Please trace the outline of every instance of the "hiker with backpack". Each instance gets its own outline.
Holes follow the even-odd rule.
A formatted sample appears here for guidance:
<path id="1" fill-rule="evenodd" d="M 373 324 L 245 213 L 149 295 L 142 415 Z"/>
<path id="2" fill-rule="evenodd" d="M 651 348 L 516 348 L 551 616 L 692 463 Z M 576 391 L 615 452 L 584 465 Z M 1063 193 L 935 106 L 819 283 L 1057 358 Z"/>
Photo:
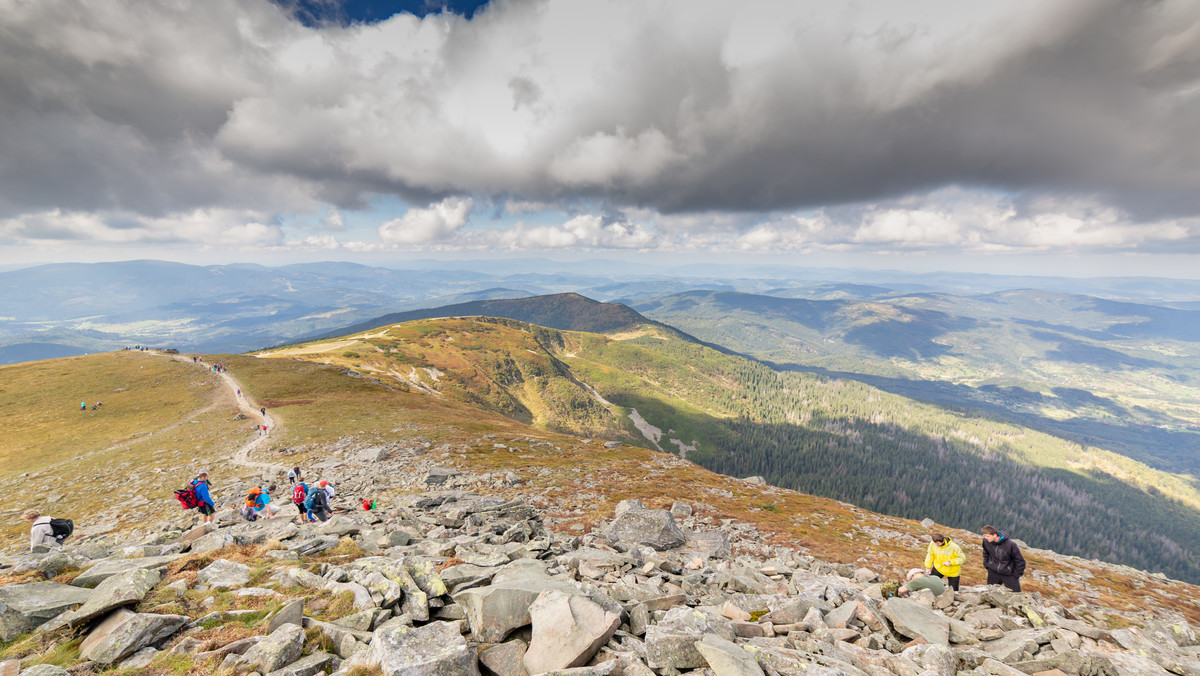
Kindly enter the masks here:
<path id="1" fill-rule="evenodd" d="M 292 493 L 292 502 L 296 507 L 299 513 L 302 523 L 307 520 L 305 502 L 308 496 L 309 488 L 307 484 L 303 481 L 303 477 L 297 474 Z"/>
<path id="2" fill-rule="evenodd" d="M 309 522 L 319 520 L 323 522 L 328 520 L 331 515 L 331 511 L 329 507 L 328 494 L 323 490 L 319 488 L 315 488 L 309 491 L 304 503 Z"/>
<path id="3" fill-rule="evenodd" d="M 256 512 L 268 519 L 274 519 L 279 510 L 278 506 L 270 504 L 270 493 L 276 491 L 276 486 L 272 484 L 268 486 L 267 490 L 263 490 L 259 487 L 254 487 L 249 493 L 246 500 L 246 504 L 251 507 Z"/>
<path id="4" fill-rule="evenodd" d="M 37 510 L 31 509 L 24 513 L 24 518 L 31 523 L 30 538 L 30 552 L 34 551 L 39 546 L 46 546 L 50 548 L 55 548 L 61 546 L 64 540 L 73 533 L 73 522 L 68 519 L 60 519 L 42 515 Z"/>
<path id="5" fill-rule="evenodd" d="M 207 524 L 213 522 L 215 513 L 215 502 L 211 496 L 209 478 L 207 470 L 200 472 L 196 478 L 190 484 L 195 492 L 198 503 L 197 508 L 202 517 L 201 523 Z"/>
<path id="6" fill-rule="evenodd" d="M 174 494 L 184 510 L 196 508 L 202 516 L 201 523 L 206 524 L 213 523 L 215 512 L 215 502 L 211 496 L 211 489 L 207 470 L 202 470 L 184 489 L 176 490 Z"/>
<path id="7" fill-rule="evenodd" d="M 295 466 L 287 472 L 287 477 L 290 483 L 294 485 L 301 480 L 301 469 L 297 466 Z"/>

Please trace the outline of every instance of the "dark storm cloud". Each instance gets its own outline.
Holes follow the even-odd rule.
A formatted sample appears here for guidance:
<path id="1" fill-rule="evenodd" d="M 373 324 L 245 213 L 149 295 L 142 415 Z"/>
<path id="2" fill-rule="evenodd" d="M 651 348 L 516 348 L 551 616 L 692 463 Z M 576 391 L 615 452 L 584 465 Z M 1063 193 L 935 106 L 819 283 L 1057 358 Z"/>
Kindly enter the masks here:
<path id="1" fill-rule="evenodd" d="M 1194 239 L 1200 196 L 1200 7 L 1193 2 L 1019 2 L 972 5 L 956 2 L 854 4 L 778 2 L 708 3 L 500 1 L 467 18 L 451 15 L 398 15 L 374 25 L 304 25 L 266 0 L 155 3 L 0 0 L 0 219 L 55 211 L 142 215 L 145 228 L 188 221 L 177 215 L 212 209 L 253 214 L 362 206 L 372 194 L 394 194 L 421 204 L 467 196 L 564 204 L 592 201 L 626 213 L 776 212 L 858 205 L 859 223 L 805 222 L 805 237 L 843 237 L 847 241 L 925 241 L 946 232 L 959 207 L 922 206 L 922 214 L 904 219 L 882 212 L 915 195 L 942 196 L 949 187 L 1014 194 L 1014 202 L 972 212 L 999 214 L 1037 207 L 978 227 L 1005 247 L 1009 231 L 1064 244 L 1088 229 L 1087 213 L 1120 212 L 1099 221 L 1123 227 L 1124 236 L 1090 236 L 1097 245 L 1137 244 L 1129 230 L 1146 221 L 1166 240 Z M 709 219 L 703 227 L 664 215 L 662 228 L 745 234 L 754 218 Z M 550 239 L 601 242 L 591 222 Z"/>

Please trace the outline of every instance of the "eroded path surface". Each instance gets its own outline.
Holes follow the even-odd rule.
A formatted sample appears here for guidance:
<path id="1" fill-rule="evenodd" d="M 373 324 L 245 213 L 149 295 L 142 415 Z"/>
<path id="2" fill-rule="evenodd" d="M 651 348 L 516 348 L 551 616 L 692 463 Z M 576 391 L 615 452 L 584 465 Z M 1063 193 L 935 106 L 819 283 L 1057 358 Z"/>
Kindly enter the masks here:
<path id="1" fill-rule="evenodd" d="M 240 446 L 229 459 L 236 464 L 257 469 L 274 469 L 275 465 L 255 461 L 250 459 L 251 452 L 267 441 L 276 431 L 278 424 L 269 414 L 263 414 L 260 406 L 245 394 L 239 381 L 227 372 L 216 373 L 227 386 L 230 394 L 236 402 L 241 413 L 260 427 L 265 425 L 267 429 L 264 434 L 256 434 L 246 443 Z M 203 361 L 194 362 L 189 358 L 176 355 L 176 360 L 195 364 L 209 369 L 212 365 Z"/>

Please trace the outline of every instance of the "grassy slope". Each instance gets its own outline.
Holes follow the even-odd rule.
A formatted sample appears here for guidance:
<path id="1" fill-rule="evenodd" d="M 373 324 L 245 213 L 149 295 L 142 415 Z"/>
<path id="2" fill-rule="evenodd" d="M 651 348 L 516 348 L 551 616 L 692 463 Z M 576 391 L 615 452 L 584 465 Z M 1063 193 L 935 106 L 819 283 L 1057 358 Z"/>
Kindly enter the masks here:
<path id="1" fill-rule="evenodd" d="M 249 437 L 249 423 L 234 420 L 236 405 L 216 376 L 201 366 L 140 352 L 118 352 L 0 367 L 0 418 L 6 422 L 0 444 L 0 494 L 4 495 L 0 534 L 6 542 L 19 540 L 28 527 L 18 517 L 30 506 L 55 515 L 111 512 L 132 524 L 160 506 L 152 503 L 185 482 L 198 467 L 230 454 L 239 441 Z M 79 411 L 81 400 L 105 402 L 99 410 Z M 137 504 L 144 495 L 151 498 L 151 504 Z"/>
<path id="2" fill-rule="evenodd" d="M 664 450 L 674 450 L 672 439 L 693 447 L 703 463 L 732 472 L 768 474 L 774 482 L 797 486 L 824 495 L 881 505 L 900 514 L 925 515 L 966 524 L 979 519 L 1028 522 L 1024 536 L 1066 547 L 1076 537 L 1055 539 L 1080 510 L 1108 514 L 1107 523 L 1122 524 L 1112 537 L 1083 544 L 1080 549 L 1111 560 L 1137 560 L 1156 544 L 1128 539 L 1161 535 L 1185 547 L 1197 531 L 1200 496 L 1192 482 L 1147 467 L 1127 458 L 1001 422 L 951 413 L 858 384 L 791 373 L 778 375 L 760 366 L 678 338 L 651 325 L 617 337 L 553 331 L 510 320 L 453 319 L 412 322 L 325 344 L 334 348 L 318 352 L 285 350 L 276 354 L 332 362 L 404 387 L 415 381 L 446 398 L 463 401 L 542 427 L 584 435 L 621 439 Z M 742 435 L 760 432 L 776 437 L 823 438 L 849 463 L 841 471 L 790 446 L 748 460 L 730 458 Z M 627 417 L 633 409 L 664 433 L 648 442 Z M 891 488 L 941 496 L 930 504 L 926 494 L 900 497 L 915 500 L 912 510 L 895 504 Z M 974 484 L 992 484 L 987 500 L 996 514 L 985 518 L 975 505 L 985 488 Z M 1032 470 L 1042 475 L 990 481 L 980 472 L 1026 473 Z M 605 407 L 574 381 L 588 382 L 613 405 Z M 824 444 L 803 452 L 827 455 Z M 960 466 L 965 475 L 942 476 Z M 1140 565 L 1158 566 L 1157 559 L 1147 558 Z M 942 482 L 938 488 L 921 488 L 930 482 Z M 1100 528 L 1094 517 L 1085 528 Z"/>
<path id="3" fill-rule="evenodd" d="M 925 532 L 916 522 L 877 515 L 843 503 L 766 486 L 753 486 L 653 451 L 627 446 L 615 449 L 525 425 L 512 419 L 429 394 L 407 392 L 384 382 L 347 376 L 339 366 L 296 360 L 222 356 L 234 376 L 282 421 L 281 436 L 257 458 L 276 461 L 281 468 L 298 458 L 312 462 L 325 456 L 321 444 L 350 437 L 359 442 L 420 440 L 433 442 L 428 455 L 435 462 L 474 471 L 515 470 L 528 480 L 519 489 L 527 498 L 550 509 L 563 529 L 609 515 L 618 500 L 635 497 L 661 507 L 679 498 L 697 506 L 698 515 L 755 523 L 766 540 L 806 548 L 825 560 L 866 565 L 885 573 L 898 573 L 923 557 L 923 545 L 912 538 L 874 540 L 864 529 L 878 527 L 919 538 Z M 154 502 L 143 511 L 178 512 L 169 494 L 174 482 L 145 481 L 162 469 L 169 476 L 187 478 L 180 468 L 199 460 L 211 464 L 217 480 L 227 479 L 237 470 L 217 459 L 229 456 L 232 435 L 245 436 L 244 423 L 226 424 L 233 411 L 210 372 L 153 355 L 120 353 L 51 362 L 53 368 L 40 374 L 41 389 L 65 392 L 87 380 L 95 387 L 150 393 L 158 386 L 188 393 L 177 407 L 110 408 L 128 427 L 150 432 L 157 443 L 132 443 L 118 456 L 101 461 L 93 455 L 60 460 L 56 466 L 39 465 L 38 476 L 16 481 L 7 462 L 0 492 L 10 496 L 28 484 L 37 493 L 45 482 L 54 485 L 51 472 L 67 477 L 86 476 L 85 491 L 69 491 L 57 507 L 84 526 L 103 519 L 109 499 L 96 501 L 81 493 L 95 488 L 90 472 L 102 474 L 101 486 L 133 485 Z M 1032 550 L 1027 553 L 1032 573 L 1026 586 L 1070 605 L 1088 597 L 1118 609 L 1135 610 L 1149 606 L 1174 609 L 1200 622 L 1200 587 Z M 58 406 L 53 398 L 16 404 L 7 385 L 2 396 L 7 414 L 51 418 Z M 979 582 L 979 549 L 974 535 L 953 531 L 964 545 L 970 559 L 963 579 L 969 584 Z M 34 364 L 0 370 L 7 379 L 30 377 Z M 24 432 L 30 442 L 21 455 L 36 457 L 43 450 L 34 433 Z M 213 419 L 195 418 L 194 413 L 216 403 Z M 141 480 L 122 482 L 119 472 L 140 474 Z M 0 440 L 0 452 L 13 453 L 8 440 Z M 1090 590 L 1074 575 L 1090 575 Z M 137 527 L 136 518 L 122 522 L 122 529 Z"/>

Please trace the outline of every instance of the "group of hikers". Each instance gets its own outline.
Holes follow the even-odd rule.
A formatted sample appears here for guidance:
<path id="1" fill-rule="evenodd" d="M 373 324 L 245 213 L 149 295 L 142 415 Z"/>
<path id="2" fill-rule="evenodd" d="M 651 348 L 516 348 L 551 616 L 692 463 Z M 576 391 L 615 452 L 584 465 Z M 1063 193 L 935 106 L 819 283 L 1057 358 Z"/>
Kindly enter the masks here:
<path id="1" fill-rule="evenodd" d="M 897 588 L 896 595 L 902 597 L 921 589 L 928 589 L 936 596 L 943 594 L 948 586 L 955 591 L 959 590 L 961 569 L 966 560 L 965 554 L 959 545 L 940 532 L 935 532 L 930 537 L 923 568 L 910 569 L 906 577 L 907 581 Z M 1026 563 L 1018 545 L 1004 533 L 989 524 L 981 528 L 983 565 L 987 574 L 987 585 L 1001 585 L 1015 592 L 1021 592 L 1020 579 L 1026 570 Z"/>
<path id="2" fill-rule="evenodd" d="M 98 409 L 102 406 L 102 402 L 98 401 L 91 407 L 93 411 Z M 80 411 L 87 411 L 88 407 L 86 401 L 81 402 L 81 406 Z"/>
<path id="3" fill-rule="evenodd" d="M 297 509 L 299 519 L 303 522 L 327 521 L 332 515 L 331 499 L 337 494 L 333 482 L 323 479 L 312 486 L 305 482 L 298 465 L 287 472 L 291 488 L 290 500 Z M 202 518 L 202 523 L 211 523 L 214 519 L 216 507 L 207 470 L 203 470 L 184 489 L 176 491 L 175 495 L 184 509 L 197 509 Z M 281 508 L 272 502 L 272 494 L 278 495 L 276 484 L 272 483 L 265 488 L 259 486 L 251 487 L 242 504 L 230 505 L 248 521 L 254 521 L 260 518 L 275 519 Z"/>

